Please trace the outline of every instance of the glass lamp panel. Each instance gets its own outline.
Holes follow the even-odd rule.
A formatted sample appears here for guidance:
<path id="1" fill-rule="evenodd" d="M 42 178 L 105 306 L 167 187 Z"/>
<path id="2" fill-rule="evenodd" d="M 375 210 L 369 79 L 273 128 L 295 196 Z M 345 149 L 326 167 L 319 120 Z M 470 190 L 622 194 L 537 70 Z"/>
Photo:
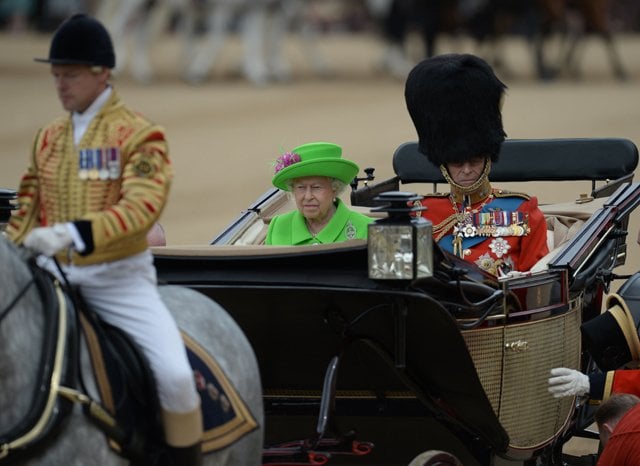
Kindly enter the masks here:
<path id="1" fill-rule="evenodd" d="M 425 221 L 424 222 L 415 226 L 416 232 L 416 243 L 417 247 L 416 256 L 416 278 L 425 278 L 433 276 L 433 256 L 432 233 L 432 226 L 431 222 Z"/>
<path id="2" fill-rule="evenodd" d="M 414 258 L 413 227 L 410 225 L 370 224 L 368 233 L 369 277 L 375 279 L 403 279 L 408 280 L 414 278 Z"/>

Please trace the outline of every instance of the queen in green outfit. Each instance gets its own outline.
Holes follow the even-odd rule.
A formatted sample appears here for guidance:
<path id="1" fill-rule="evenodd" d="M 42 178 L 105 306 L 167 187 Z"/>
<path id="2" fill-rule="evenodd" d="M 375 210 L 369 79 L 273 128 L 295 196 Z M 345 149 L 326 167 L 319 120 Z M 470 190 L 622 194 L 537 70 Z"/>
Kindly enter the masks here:
<path id="1" fill-rule="evenodd" d="M 342 148 L 335 144 L 324 142 L 314 142 L 302 145 L 278 157 L 272 182 L 275 187 L 292 193 L 297 209 L 274 217 L 270 222 L 265 244 L 276 245 L 300 245 L 333 243 L 356 239 L 367 239 L 367 225 L 372 222 L 372 218 L 348 208 L 338 196 L 358 173 L 359 169 L 355 163 L 342 157 Z"/>

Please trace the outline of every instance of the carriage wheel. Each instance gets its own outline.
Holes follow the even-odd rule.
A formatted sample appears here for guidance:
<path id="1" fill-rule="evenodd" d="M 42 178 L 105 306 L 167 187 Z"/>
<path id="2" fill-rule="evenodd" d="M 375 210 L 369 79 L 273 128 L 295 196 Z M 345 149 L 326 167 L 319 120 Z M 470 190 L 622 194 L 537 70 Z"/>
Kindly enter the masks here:
<path id="1" fill-rule="evenodd" d="M 463 466 L 461 462 L 453 455 L 444 451 L 434 450 L 430 450 L 422 453 L 413 459 L 409 465 L 410 466 Z"/>

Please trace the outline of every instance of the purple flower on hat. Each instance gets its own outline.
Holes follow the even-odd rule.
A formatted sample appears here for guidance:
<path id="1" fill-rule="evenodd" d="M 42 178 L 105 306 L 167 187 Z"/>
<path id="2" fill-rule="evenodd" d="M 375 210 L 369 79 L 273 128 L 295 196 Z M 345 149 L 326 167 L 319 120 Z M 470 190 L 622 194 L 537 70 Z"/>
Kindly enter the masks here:
<path id="1" fill-rule="evenodd" d="M 277 173 L 283 169 L 293 164 L 301 161 L 300 156 L 296 153 L 286 152 L 280 156 L 276 160 L 275 166 L 274 168 L 274 172 Z"/>

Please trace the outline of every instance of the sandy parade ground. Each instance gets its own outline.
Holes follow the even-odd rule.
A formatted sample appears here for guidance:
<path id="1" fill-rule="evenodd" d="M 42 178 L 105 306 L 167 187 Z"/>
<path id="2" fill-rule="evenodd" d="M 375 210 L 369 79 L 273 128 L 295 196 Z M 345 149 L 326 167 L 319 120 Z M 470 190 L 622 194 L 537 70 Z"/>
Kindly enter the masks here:
<path id="1" fill-rule="evenodd" d="M 126 102 L 166 128 L 176 177 L 168 205 L 161 218 L 170 245 L 204 244 L 270 186 L 273 160 L 283 151 L 309 141 L 324 140 L 342 144 L 345 155 L 365 167 L 375 167 L 378 180 L 392 176 L 391 155 L 400 143 L 416 139 L 403 99 L 403 82 L 378 71 L 377 67 L 384 45 L 371 33 L 349 34 L 327 34 L 319 45 L 333 72 L 327 79 L 313 75 L 294 37 L 288 44 L 294 70 L 292 81 L 255 88 L 238 75 L 240 44 L 231 41 L 225 49 L 211 79 L 196 87 L 181 81 L 176 65 L 180 50 L 175 40 L 167 35 L 153 48 L 158 80 L 148 84 L 137 83 L 126 72 L 115 79 L 114 84 Z M 528 46 L 521 40 L 513 40 L 505 47 L 505 60 L 510 72 L 501 76 L 509 88 L 504 110 L 505 129 L 509 138 L 624 137 L 640 145 L 640 36 L 619 36 L 620 55 L 630 76 L 624 83 L 613 78 L 601 43 L 589 41 L 582 61 L 583 77 L 579 80 L 564 78 L 543 84 L 534 78 Z M 37 128 L 62 112 L 46 65 L 33 62 L 33 57 L 46 57 L 50 36 L 28 33 L 13 36 L 3 32 L 0 36 L 0 88 L 2 106 L 0 132 L 0 188 L 15 188 L 28 157 L 32 138 Z M 590 184 L 554 186 L 540 183 L 511 188 L 537 194 L 541 203 L 569 200 L 590 189 Z M 640 226 L 640 211 L 631 218 L 628 263 L 619 273 L 636 272 L 640 263 L 640 247 L 635 242 Z M 444 41 L 440 51 L 473 51 L 469 43 Z M 574 451 L 589 451 L 581 442 Z"/>
<path id="2" fill-rule="evenodd" d="M 170 37 L 165 38 L 153 49 L 158 78 L 151 84 L 136 83 L 126 71 L 115 79 L 116 88 L 126 102 L 166 128 L 175 170 L 175 178 L 169 204 L 162 217 L 170 244 L 203 244 L 270 186 L 273 159 L 282 151 L 310 141 L 325 140 L 342 144 L 345 155 L 364 167 L 373 166 L 378 180 L 392 176 L 391 155 L 399 143 L 417 139 L 404 105 L 403 82 L 376 71 L 383 47 L 376 36 L 364 34 L 328 34 L 319 45 L 333 72 L 330 78 L 314 77 L 294 38 L 288 45 L 295 72 L 292 81 L 261 87 L 251 86 L 238 75 L 240 45 L 232 41 L 223 51 L 211 80 L 196 87 L 180 80 L 176 63 L 180 50 L 177 42 Z M 510 138 L 625 137 L 640 145 L 640 37 L 619 37 L 620 53 L 631 77 L 622 83 L 613 79 L 601 43 L 588 41 L 582 65 L 584 75 L 581 80 L 561 79 L 544 84 L 534 79 L 528 46 L 518 39 L 507 45 L 505 61 L 511 73 L 502 77 L 509 88 L 504 108 L 505 130 Z M 33 136 L 40 126 L 62 112 L 46 65 L 35 63 L 31 58 L 47 56 L 49 38 L 45 35 L 6 35 L 0 35 L 0 88 L 2 104 L 0 187 L 15 188 L 26 162 Z M 518 189 L 537 194 L 541 203 L 568 200 L 581 190 L 587 192 L 590 186 L 572 187 L 569 193 L 563 192 L 564 186 L 536 186 L 531 184 Z M 442 42 L 441 50 L 472 51 L 471 44 Z M 638 227 L 637 217 L 630 228 L 635 237 Z"/>

